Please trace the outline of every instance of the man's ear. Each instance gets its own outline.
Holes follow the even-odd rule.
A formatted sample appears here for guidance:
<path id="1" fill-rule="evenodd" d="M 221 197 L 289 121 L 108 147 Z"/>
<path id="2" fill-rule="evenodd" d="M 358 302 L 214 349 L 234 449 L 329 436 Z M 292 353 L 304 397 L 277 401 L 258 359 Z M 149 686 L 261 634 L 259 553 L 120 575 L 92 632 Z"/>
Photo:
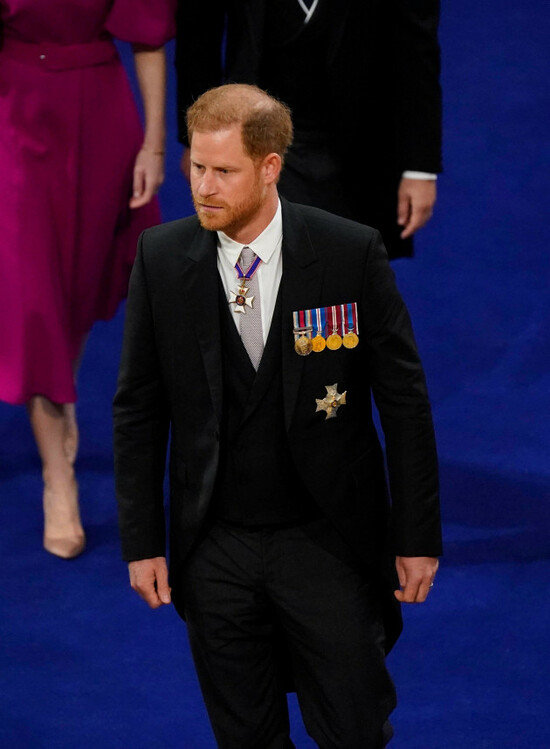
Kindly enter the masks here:
<path id="1" fill-rule="evenodd" d="M 264 177 L 264 181 L 266 185 L 276 183 L 280 174 L 282 166 L 282 161 L 280 155 L 274 152 L 267 155 L 264 159 L 262 165 L 262 169 Z"/>

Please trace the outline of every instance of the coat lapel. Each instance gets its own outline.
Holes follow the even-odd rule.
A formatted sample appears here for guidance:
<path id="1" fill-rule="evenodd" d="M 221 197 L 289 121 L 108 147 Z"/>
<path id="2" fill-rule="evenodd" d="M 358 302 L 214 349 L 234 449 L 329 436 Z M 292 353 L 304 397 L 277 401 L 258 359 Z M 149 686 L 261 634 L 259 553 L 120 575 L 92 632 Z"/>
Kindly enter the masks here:
<path id="1" fill-rule="evenodd" d="M 216 237 L 216 233 L 199 229 L 188 256 L 183 275 L 184 300 L 187 307 L 193 311 L 192 317 L 204 364 L 214 410 L 219 422 L 221 418 L 223 390 L 220 327 Z"/>
<path id="2" fill-rule="evenodd" d="M 281 344 L 283 372 L 283 387 L 285 402 L 285 423 L 288 431 L 294 411 L 305 359 L 294 351 L 293 319 L 292 312 L 297 310 L 317 308 L 321 294 L 322 267 L 311 242 L 305 221 L 298 207 L 281 198 L 283 222 L 283 275 L 281 284 L 282 298 Z"/>

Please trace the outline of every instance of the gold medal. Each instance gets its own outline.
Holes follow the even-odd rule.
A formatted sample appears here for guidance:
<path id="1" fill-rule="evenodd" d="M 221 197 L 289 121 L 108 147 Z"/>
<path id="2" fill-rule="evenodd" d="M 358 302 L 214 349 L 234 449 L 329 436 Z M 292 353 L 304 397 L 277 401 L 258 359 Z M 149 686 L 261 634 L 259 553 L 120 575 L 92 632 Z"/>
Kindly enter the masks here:
<path id="1" fill-rule="evenodd" d="M 357 346 L 359 342 L 359 338 L 354 332 L 350 331 L 344 335 L 342 342 L 345 348 L 349 349 L 353 349 Z"/>
<path id="2" fill-rule="evenodd" d="M 330 336 L 327 337 L 326 342 L 326 346 L 331 350 L 335 350 L 339 349 L 342 345 L 342 340 L 341 336 L 337 333 L 333 332 Z"/>
<path id="3" fill-rule="evenodd" d="M 312 339 L 312 350 L 315 352 L 320 352 L 324 350 L 326 346 L 326 342 L 322 335 L 318 334 Z"/>
<path id="4" fill-rule="evenodd" d="M 296 339 L 294 346 L 296 353 L 302 356 L 306 356 L 310 354 L 312 350 L 312 340 L 305 335 L 301 335 L 300 337 Z"/>

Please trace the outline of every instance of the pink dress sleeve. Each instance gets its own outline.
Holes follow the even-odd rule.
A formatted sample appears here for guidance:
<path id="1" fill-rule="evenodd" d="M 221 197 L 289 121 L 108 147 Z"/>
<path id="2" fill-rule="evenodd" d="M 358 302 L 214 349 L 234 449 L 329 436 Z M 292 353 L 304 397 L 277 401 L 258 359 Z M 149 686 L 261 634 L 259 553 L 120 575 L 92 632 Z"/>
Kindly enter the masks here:
<path id="1" fill-rule="evenodd" d="M 106 21 L 105 27 L 113 36 L 123 41 L 155 47 L 161 46 L 175 36 L 175 19 L 177 0 L 115 0 Z"/>

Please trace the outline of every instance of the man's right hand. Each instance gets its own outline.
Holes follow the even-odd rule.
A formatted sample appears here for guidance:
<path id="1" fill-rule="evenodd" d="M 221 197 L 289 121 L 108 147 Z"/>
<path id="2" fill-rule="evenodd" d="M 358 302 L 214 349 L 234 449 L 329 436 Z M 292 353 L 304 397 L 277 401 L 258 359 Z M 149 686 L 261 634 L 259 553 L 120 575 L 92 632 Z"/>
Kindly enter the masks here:
<path id="1" fill-rule="evenodd" d="M 148 604 L 151 608 L 156 609 L 162 605 L 171 603 L 171 590 L 168 584 L 168 570 L 165 557 L 158 557 L 154 558 L 130 562 L 128 566 L 131 586 Z"/>

